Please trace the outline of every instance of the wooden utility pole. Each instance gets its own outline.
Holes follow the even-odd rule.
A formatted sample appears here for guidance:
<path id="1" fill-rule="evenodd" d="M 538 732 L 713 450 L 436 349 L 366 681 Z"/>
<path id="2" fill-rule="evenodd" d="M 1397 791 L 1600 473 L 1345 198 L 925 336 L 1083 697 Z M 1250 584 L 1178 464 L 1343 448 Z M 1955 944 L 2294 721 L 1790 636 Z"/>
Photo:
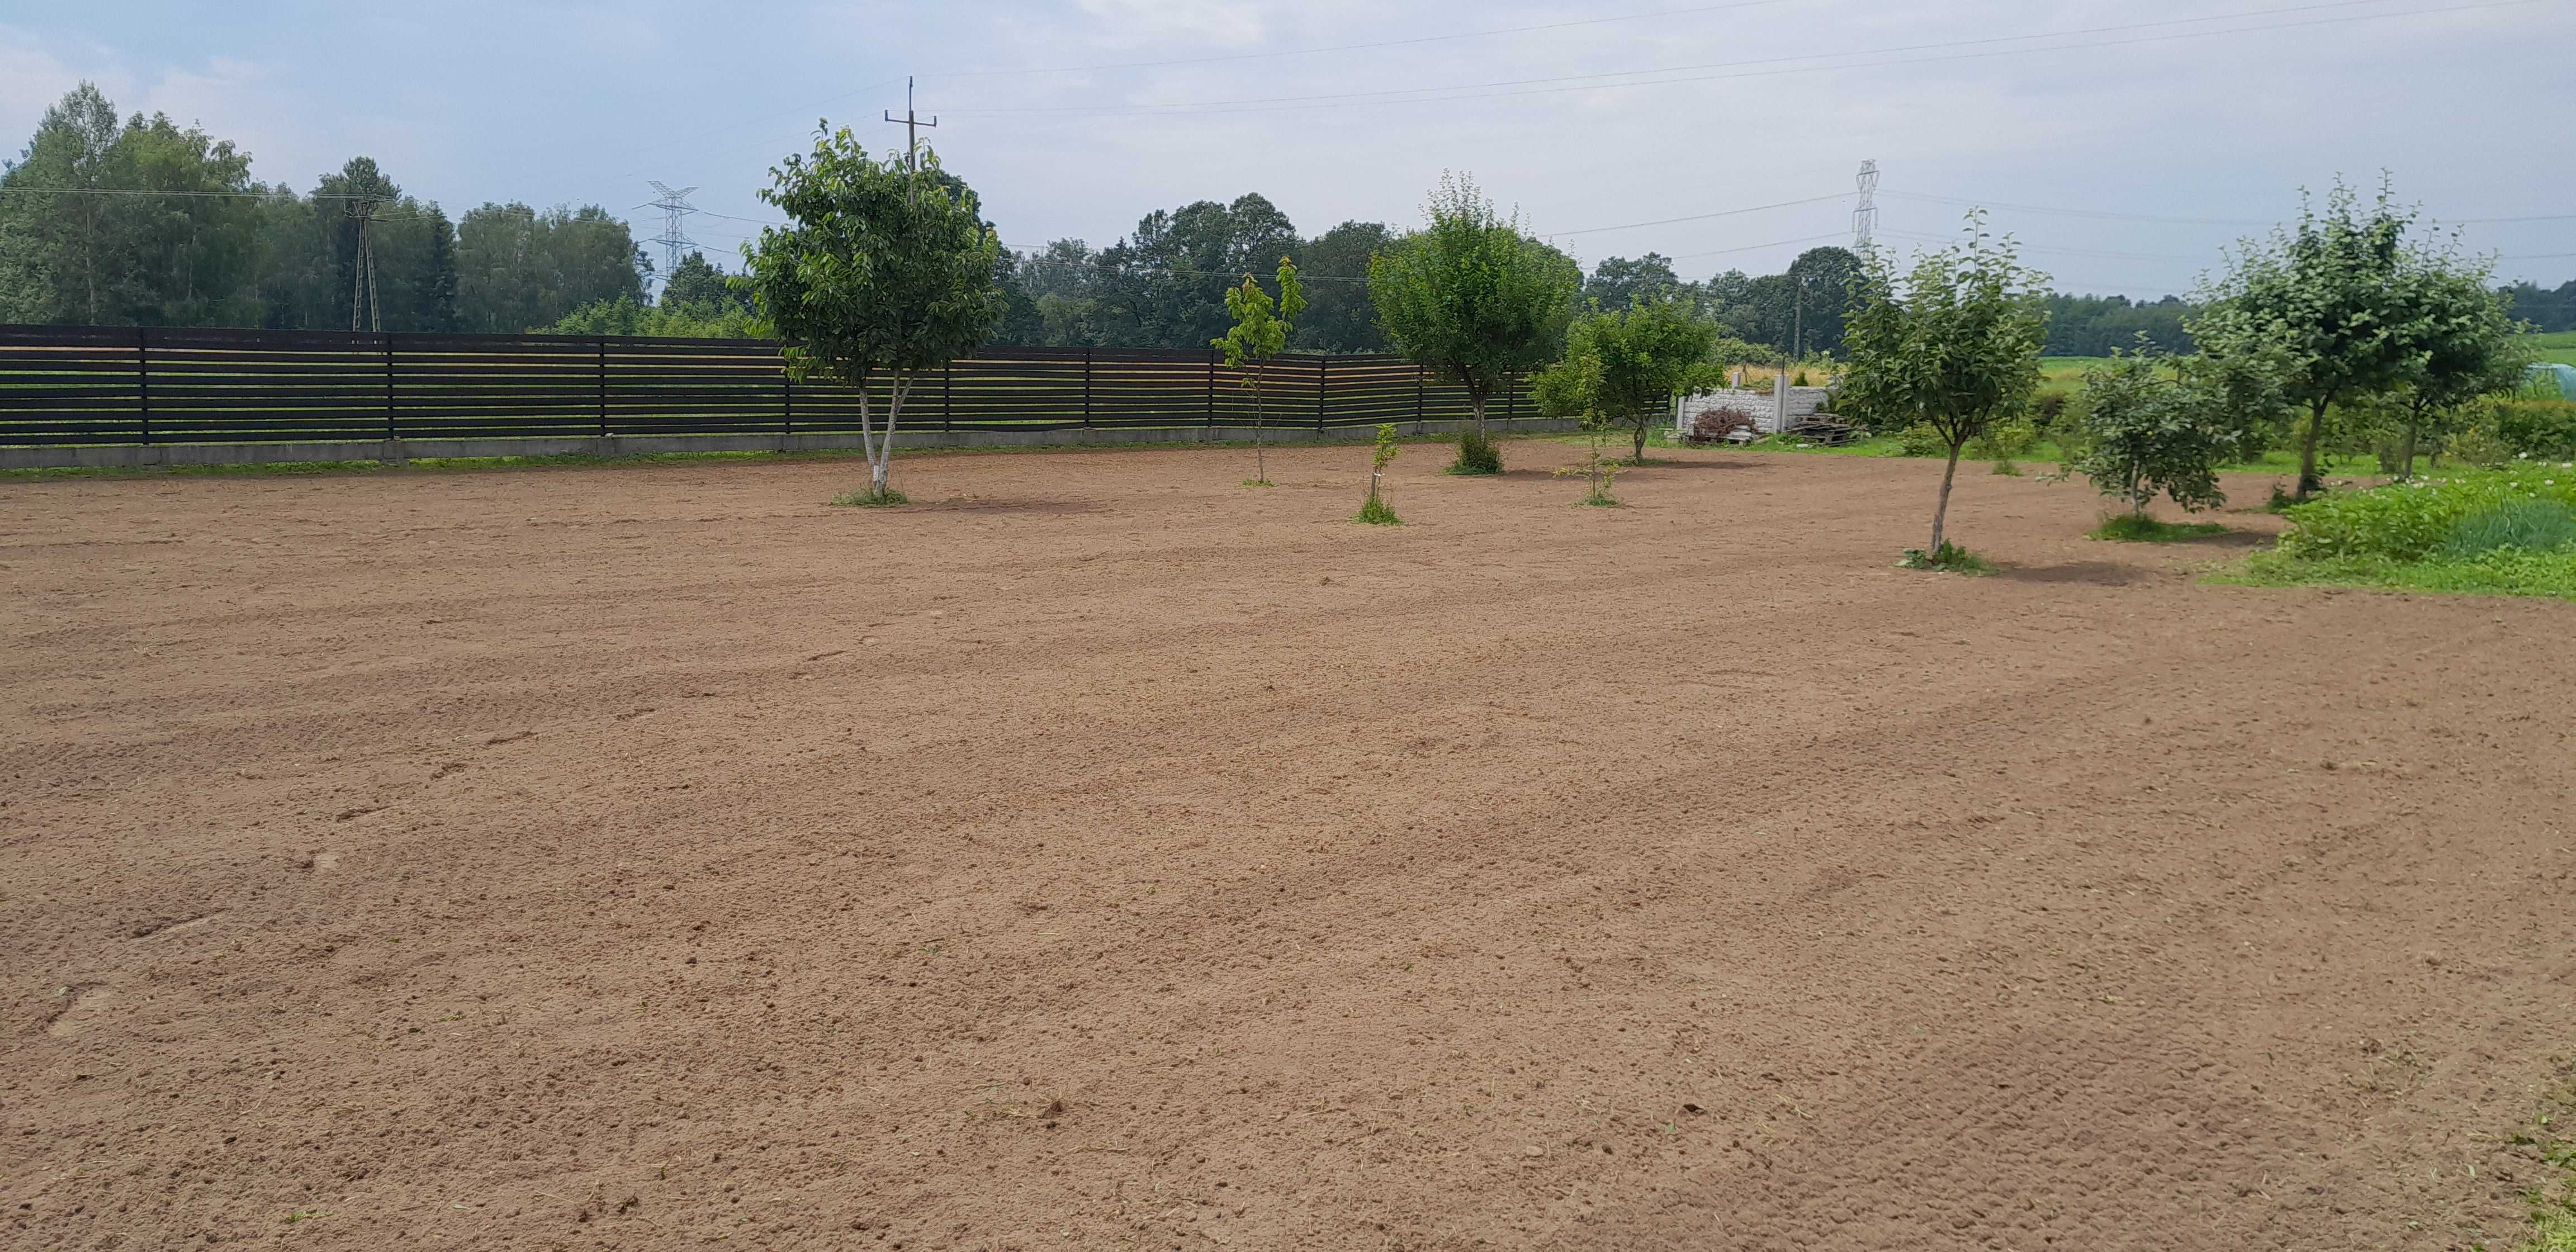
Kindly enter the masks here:
<path id="1" fill-rule="evenodd" d="M 914 96 L 913 79 L 907 76 L 907 110 L 904 118 L 896 119 L 889 110 L 883 113 L 885 122 L 905 125 L 907 132 L 908 165 L 914 170 L 918 171 L 918 130 L 925 127 L 936 128 L 939 123 L 935 114 L 927 121 L 922 121 L 914 108 Z"/>

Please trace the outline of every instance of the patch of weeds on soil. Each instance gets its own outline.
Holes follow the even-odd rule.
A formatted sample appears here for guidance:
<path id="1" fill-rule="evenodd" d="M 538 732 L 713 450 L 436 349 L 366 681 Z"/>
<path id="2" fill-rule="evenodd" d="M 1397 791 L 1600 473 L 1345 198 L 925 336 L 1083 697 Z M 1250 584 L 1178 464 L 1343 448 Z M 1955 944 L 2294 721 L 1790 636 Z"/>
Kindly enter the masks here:
<path id="1" fill-rule="evenodd" d="M 1907 549 L 1897 564 L 1899 568 L 1977 575 L 1992 573 L 1993 567 L 1989 561 L 1945 539 L 1938 549 L 1928 555 L 1922 549 Z"/>
<path id="2" fill-rule="evenodd" d="M 2123 542 L 2169 543 L 2228 533 L 2228 527 L 2218 523 L 2174 523 L 2135 513 L 2120 513 L 2105 518 L 2088 536 L 2095 539 Z"/>
<path id="3" fill-rule="evenodd" d="M 2538 597 L 2576 600 L 2576 552 L 2533 553 L 2508 547 L 2467 559 L 2396 560 L 2372 556 L 2302 558 L 2275 552 L 2258 553 L 2239 564 L 2213 573 L 2205 580 L 2214 584 L 2265 587 L 2327 586 L 2424 593 Z"/>
<path id="4" fill-rule="evenodd" d="M 1271 487 L 1276 486 L 1274 482 L 1265 478 L 1249 478 L 1242 481 L 1240 485 L 1251 487 Z"/>
<path id="5" fill-rule="evenodd" d="M 2576 1066 L 2561 1066 L 2558 1086 L 2544 1099 L 2529 1128 L 2508 1139 L 2515 1153 L 2531 1166 L 2530 1185 L 2523 1194 L 2529 1208 L 2528 1238 L 2515 1246 L 2516 1252 L 2576 1252 Z"/>
<path id="6" fill-rule="evenodd" d="M 867 490 L 847 492 L 833 498 L 830 503 L 835 506 L 850 507 L 892 507 L 910 504 L 909 497 L 901 491 L 889 488 L 881 493 Z"/>
<path id="7" fill-rule="evenodd" d="M 1403 525 L 1402 521 L 1391 507 L 1382 498 L 1373 496 L 1366 500 L 1354 520 L 1361 523 L 1376 525 Z"/>

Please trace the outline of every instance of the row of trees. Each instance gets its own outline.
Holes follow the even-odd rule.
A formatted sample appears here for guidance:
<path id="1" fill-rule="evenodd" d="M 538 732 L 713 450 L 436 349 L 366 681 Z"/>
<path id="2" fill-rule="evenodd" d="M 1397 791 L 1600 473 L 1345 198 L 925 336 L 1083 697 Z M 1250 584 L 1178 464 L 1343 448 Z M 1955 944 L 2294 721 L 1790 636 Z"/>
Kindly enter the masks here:
<path id="1" fill-rule="evenodd" d="M 2462 254 L 2456 237 L 2420 238 L 2414 217 L 2384 190 L 2369 207 L 2340 185 L 2267 239 L 2246 241 L 2228 272 L 2208 285 L 2183 325 L 2194 347 L 2187 355 L 2165 354 L 2148 337 L 2087 377 L 2080 403 L 2085 430 L 2075 468 L 2140 514 L 2160 495 L 2192 510 L 2221 503 L 2216 468 L 2287 440 L 2300 450 L 2299 497 L 2320 490 L 2317 451 L 2331 413 L 2339 407 L 2392 411 L 2405 436 L 2399 473 L 2409 475 L 2418 440 L 2444 432 L 2475 400 L 2517 387 L 2525 361 L 2508 297 L 2493 286 L 2491 264 Z M 1950 450 L 1928 548 L 1908 557 L 1936 568 L 1968 559 L 1944 541 L 1946 511 L 1962 446 L 2031 406 L 2049 311 L 2042 276 L 2021 266 L 2010 241 L 1992 239 L 1975 218 L 1967 242 L 1926 256 L 1900 275 L 1884 257 L 1871 257 L 1851 326 L 1844 406 L 1877 427 L 1930 427 Z"/>
<path id="2" fill-rule="evenodd" d="M 623 223 L 598 206 L 538 210 L 521 203 L 484 204 L 452 222 L 439 205 L 412 197 L 366 156 L 320 178 L 308 194 L 253 180 L 249 155 L 195 127 L 182 128 L 163 115 L 124 118 L 95 86 L 84 83 L 47 110 L 23 153 L 0 173 L 0 322 L 161 325 L 514 333 L 550 324 L 587 305 L 642 300 L 650 266 Z M 371 300 L 363 284 L 362 230 L 375 282 Z"/>

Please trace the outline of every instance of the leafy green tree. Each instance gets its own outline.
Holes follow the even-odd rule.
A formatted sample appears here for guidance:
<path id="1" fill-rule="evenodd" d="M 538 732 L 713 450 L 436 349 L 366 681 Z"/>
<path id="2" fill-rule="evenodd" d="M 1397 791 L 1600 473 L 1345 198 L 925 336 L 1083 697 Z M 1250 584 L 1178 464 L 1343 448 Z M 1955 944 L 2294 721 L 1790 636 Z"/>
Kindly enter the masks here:
<path id="1" fill-rule="evenodd" d="M 1501 461 L 1485 430 L 1487 402 L 1510 378 L 1553 360 L 1561 344 L 1581 281 L 1580 268 L 1566 255 L 1523 234 L 1518 217 L 1503 219 L 1468 177 L 1445 174 L 1426 207 L 1427 224 L 1371 259 L 1368 288 L 1392 348 L 1467 390 L 1473 421 L 1461 437 L 1458 472 L 1498 473 Z"/>
<path id="2" fill-rule="evenodd" d="M 718 310 L 728 307 L 739 309 L 747 314 L 751 308 L 749 293 L 730 275 L 706 259 L 702 252 L 693 251 L 677 264 L 666 281 L 658 302 L 665 308 L 699 308 Z"/>
<path id="3" fill-rule="evenodd" d="M 1576 318 L 1568 332 L 1564 359 L 1535 378 L 1532 396 L 1549 416 L 1580 418 L 1587 427 L 1624 428 L 1632 442 L 1632 461 L 1642 461 L 1648 433 L 1670 420 L 1674 397 L 1714 384 L 1722 368 L 1710 356 L 1718 337 L 1716 325 L 1700 317 L 1686 300 L 1669 292 L 1620 311 L 1597 309 Z"/>
<path id="4" fill-rule="evenodd" d="M 1133 235 L 1098 254 L 1089 297 L 1097 302 L 1090 318 L 1104 346 L 1181 347 L 1206 343 L 1225 333 L 1229 321 L 1223 297 L 1237 277 L 1293 252 L 1298 239 L 1291 221 L 1265 197 L 1249 193 L 1227 204 L 1201 200 L 1175 211 L 1156 211 L 1140 221 Z"/>
<path id="5" fill-rule="evenodd" d="M 628 226 L 598 206 L 559 207 L 542 212 L 516 202 L 484 205 L 468 212 L 458 227 L 457 247 L 459 319 L 466 330 L 479 333 L 513 333 L 551 325 L 583 305 L 624 298 L 642 304 L 651 263 L 635 245 Z"/>
<path id="6" fill-rule="evenodd" d="M 2420 337 L 2405 275 L 2408 259 L 2404 239 L 2414 214 L 2394 206 L 2385 187 L 2367 214 L 2360 209 L 2354 193 L 2338 181 L 2322 210 L 2304 203 L 2297 223 L 2276 230 L 2267 241 L 2246 240 L 2229 273 L 2203 292 L 2204 313 L 2185 324 L 2203 354 L 2215 357 L 2276 348 L 2288 399 L 2308 412 L 2300 436 L 2299 498 L 2304 499 L 2322 486 L 2316 458 L 2330 407 L 2342 400 L 2358 400 L 2403 382 Z"/>
<path id="7" fill-rule="evenodd" d="M 1616 257 L 1605 259 L 1585 281 L 1581 294 L 1584 300 L 1606 312 L 1623 311 L 1640 302 L 1670 298 L 1687 290 L 1687 286 L 1673 270 L 1669 258 L 1651 252 L 1635 260 Z"/>
<path id="8" fill-rule="evenodd" d="M 788 372 L 799 379 L 820 372 L 851 383 L 859 392 L 863 446 L 871 464 L 870 487 L 849 497 L 853 503 L 892 504 L 904 499 L 889 487 L 889 468 L 902 410 L 920 373 L 939 368 L 983 342 L 1003 313 L 1003 296 L 993 279 L 1002 249 L 971 188 L 943 171 L 934 152 L 925 146 L 911 167 L 900 150 L 876 161 L 847 128 L 820 133 L 810 154 L 788 156 L 761 197 L 788 215 L 790 225 L 764 228 L 749 259 L 749 279 L 759 316 L 782 336 Z M 881 373 L 888 388 L 881 426 L 872 414 L 870 394 Z"/>
<path id="9" fill-rule="evenodd" d="M 2399 477 L 2411 477 L 2420 439 L 2445 437 L 2456 432 L 2467 405 L 2479 397 L 2509 392 L 2521 385 L 2528 361 L 2509 313 L 2509 297 L 2492 290 L 2492 262 L 2466 260 L 2446 252 L 2419 254 L 2409 276 L 2408 360 L 2389 399 L 2400 428 Z"/>
<path id="10" fill-rule="evenodd" d="M 2256 438 L 2257 422 L 2247 419 L 2262 406 L 2243 406 L 2222 380 L 2194 376 L 2194 360 L 2176 362 L 2155 352 L 2152 341 L 2142 334 L 2136 352 L 2115 350 L 2109 366 L 2086 371 L 2082 403 L 2088 443 L 2073 464 L 2105 494 L 2119 499 L 2141 519 L 2160 493 L 2168 496 L 2188 512 L 2214 507 L 2226 500 L 2216 477 L 2217 467 L 2242 455 Z"/>
<path id="11" fill-rule="evenodd" d="M 1245 275 L 1241 285 L 1226 292 L 1225 305 L 1234 322 L 1225 335 L 1211 340 L 1229 367 L 1243 372 L 1254 401 L 1256 476 L 1246 484 L 1268 486 L 1263 438 L 1264 421 L 1262 386 L 1267 361 L 1282 350 L 1294 328 L 1293 320 L 1308 307 L 1294 263 L 1283 256 L 1275 273 L 1279 294 L 1275 301 L 1250 273 Z"/>
<path id="12" fill-rule="evenodd" d="M 1338 353 L 1384 352 L 1387 346 L 1364 280 L 1372 256 L 1390 246 L 1394 237 L 1389 227 L 1379 222 L 1345 221 L 1322 235 L 1299 244 L 1294 254 L 1309 289 L 1310 307 L 1298 324 L 1292 345 L 1303 351 Z"/>
<path id="13" fill-rule="evenodd" d="M 1982 213 L 1971 213 L 1966 240 L 1917 257 L 1911 272 L 1900 276 L 1883 253 L 1865 257 L 1858 304 L 1848 318 L 1846 343 L 1851 362 L 1843 387 L 1850 403 L 1897 430 L 1919 425 L 1934 431 L 1947 446 L 1948 456 L 1924 561 L 1942 561 L 1946 516 L 1962 446 L 2000 418 L 2023 409 L 2038 386 L 2038 354 L 2045 337 L 2044 276 L 2020 265 L 2013 242 L 1986 234 Z"/>

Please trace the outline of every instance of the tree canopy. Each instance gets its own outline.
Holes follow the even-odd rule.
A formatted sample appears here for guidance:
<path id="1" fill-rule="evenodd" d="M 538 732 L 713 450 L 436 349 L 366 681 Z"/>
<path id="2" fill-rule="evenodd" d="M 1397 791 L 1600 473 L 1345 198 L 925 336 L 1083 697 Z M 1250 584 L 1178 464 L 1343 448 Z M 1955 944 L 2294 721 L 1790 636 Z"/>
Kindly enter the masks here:
<path id="1" fill-rule="evenodd" d="M 438 204 L 416 199 L 369 157 L 354 157 L 304 193 L 253 180 L 250 157 L 228 141 L 160 115 L 124 118 L 94 85 L 83 83 L 46 111 L 21 156 L 0 173 L 0 322 L 252 326 L 286 329 L 342 329 L 374 323 L 353 307 L 361 205 L 374 262 L 377 313 L 388 331 L 486 330 L 516 332 L 549 325 L 585 305 L 625 297 L 641 303 L 646 263 L 626 226 L 596 206 L 538 212 L 521 205 L 487 205 L 470 214 L 463 233 Z"/>
<path id="2" fill-rule="evenodd" d="M 1482 439 L 1486 400 L 1512 377 L 1551 361 L 1560 349 L 1581 280 L 1580 269 L 1568 256 L 1524 234 L 1517 217 L 1504 218 L 1466 176 L 1447 175 L 1429 199 L 1426 224 L 1372 259 L 1367 286 L 1392 349 L 1466 388 L 1473 415 L 1473 435 Z"/>
<path id="3" fill-rule="evenodd" d="M 1572 321 L 1562 360 L 1533 380 L 1533 397 L 1548 416 L 1579 418 L 1586 427 L 1624 428 L 1632 441 L 1632 457 L 1642 459 L 1648 433 L 1670 417 L 1673 397 L 1714 384 L 1722 368 L 1711 356 L 1719 330 L 1676 293 L 1669 292 L 1617 311 L 1595 307 Z"/>
<path id="4" fill-rule="evenodd" d="M 1850 369 L 1844 380 L 1845 403 L 1883 426 L 1928 426 L 1948 445 L 1948 460 L 1923 561 L 1943 561 L 1946 514 L 1962 446 L 1998 419 L 2027 405 L 2039 382 L 2038 357 L 2045 338 L 2046 312 L 2041 289 L 2046 277 L 2022 266 L 2012 241 L 1987 234 L 1981 214 L 1972 214 L 1963 241 L 1918 256 L 1910 271 L 1900 274 L 1883 253 L 1865 258 L 1858 305 L 1847 319 Z"/>
<path id="5" fill-rule="evenodd" d="M 994 280 L 1001 247 L 971 188 L 941 169 L 936 153 L 924 146 L 912 161 L 899 151 L 875 160 L 846 127 L 820 133 L 810 153 L 786 157 L 761 195 L 790 218 L 789 225 L 764 228 L 749 259 L 749 282 L 759 316 L 785 339 L 782 351 L 793 378 L 822 373 L 858 387 L 863 443 L 871 464 L 870 503 L 890 502 L 889 465 L 903 405 L 919 372 L 938 368 L 983 342 L 1004 312 L 1004 299 Z M 870 388 L 882 374 L 888 387 L 881 428 L 872 415 Z"/>

